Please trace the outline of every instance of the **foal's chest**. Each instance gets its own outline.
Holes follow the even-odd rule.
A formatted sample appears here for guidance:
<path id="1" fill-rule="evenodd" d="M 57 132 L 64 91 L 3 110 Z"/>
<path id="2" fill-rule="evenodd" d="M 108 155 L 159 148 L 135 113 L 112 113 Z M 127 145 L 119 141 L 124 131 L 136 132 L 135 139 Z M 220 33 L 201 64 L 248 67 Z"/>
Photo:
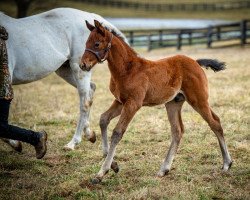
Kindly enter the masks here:
<path id="1" fill-rule="evenodd" d="M 130 93 L 128 88 L 126 88 L 127 83 L 126 82 L 125 80 L 122 84 L 121 82 L 121 84 L 117 83 L 111 78 L 110 83 L 110 90 L 113 95 L 117 101 L 119 101 L 121 103 L 125 103 L 125 102 L 128 97 Z"/>

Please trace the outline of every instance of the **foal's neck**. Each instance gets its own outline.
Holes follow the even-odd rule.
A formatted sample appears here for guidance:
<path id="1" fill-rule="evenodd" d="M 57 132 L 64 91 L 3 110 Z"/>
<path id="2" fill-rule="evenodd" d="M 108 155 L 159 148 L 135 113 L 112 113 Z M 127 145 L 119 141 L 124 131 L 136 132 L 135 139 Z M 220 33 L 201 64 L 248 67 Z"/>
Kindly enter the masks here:
<path id="1" fill-rule="evenodd" d="M 126 76 L 129 72 L 133 66 L 133 63 L 136 63 L 137 60 L 140 59 L 134 50 L 127 45 L 123 40 L 115 36 L 113 39 L 112 44 L 109 55 L 107 60 L 108 62 L 108 64 L 111 74 L 114 78 L 118 78 L 122 76 Z"/>

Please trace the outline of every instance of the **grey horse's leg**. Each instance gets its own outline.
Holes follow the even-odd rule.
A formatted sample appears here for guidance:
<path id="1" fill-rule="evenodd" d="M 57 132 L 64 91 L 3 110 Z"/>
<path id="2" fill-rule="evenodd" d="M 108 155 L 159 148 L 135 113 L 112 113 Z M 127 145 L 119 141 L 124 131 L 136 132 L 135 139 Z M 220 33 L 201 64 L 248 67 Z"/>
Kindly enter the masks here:
<path id="1" fill-rule="evenodd" d="M 0 139 L 9 145 L 16 151 L 21 152 L 22 150 L 22 143 L 20 141 L 8 139 L 2 138 Z"/>
<path id="2" fill-rule="evenodd" d="M 74 149 L 76 145 L 80 143 L 82 139 L 82 132 L 84 131 L 85 135 L 89 141 L 94 142 L 95 142 L 95 133 L 91 131 L 90 132 L 89 123 L 89 114 L 95 89 L 95 84 L 90 82 L 91 74 L 89 71 L 88 73 L 81 71 L 81 70 L 78 65 L 79 64 L 72 64 L 73 67 L 70 67 L 69 63 L 66 63 L 56 71 L 56 74 L 73 86 L 77 88 L 80 100 L 80 115 L 75 133 L 72 139 L 65 147 L 67 149 L 73 150 Z"/>

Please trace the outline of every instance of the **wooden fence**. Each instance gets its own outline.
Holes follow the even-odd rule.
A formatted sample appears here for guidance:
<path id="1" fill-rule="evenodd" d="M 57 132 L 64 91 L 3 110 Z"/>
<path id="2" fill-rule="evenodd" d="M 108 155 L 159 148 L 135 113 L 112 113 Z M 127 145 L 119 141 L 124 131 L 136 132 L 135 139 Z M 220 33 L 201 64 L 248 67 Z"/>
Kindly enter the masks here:
<path id="1" fill-rule="evenodd" d="M 210 26 L 206 28 L 196 29 L 175 29 L 141 30 L 122 30 L 128 39 L 131 46 L 136 46 L 147 47 L 149 51 L 153 49 L 165 47 L 171 47 L 175 46 L 179 51 L 183 45 L 206 44 L 208 48 L 211 48 L 213 43 L 221 41 L 228 41 L 233 40 L 237 41 L 237 39 L 242 46 L 248 43 L 248 38 L 250 38 L 250 20 L 241 20 L 243 21 L 228 24 L 220 25 Z"/>
<path id="2" fill-rule="evenodd" d="M 149 11 L 202 11 L 207 11 L 224 10 L 237 9 L 250 8 L 250 0 L 226 1 L 222 2 L 210 3 L 198 3 L 149 3 L 144 3 L 133 1 L 135 2 L 116 0 L 74 0 L 76 1 L 85 2 L 91 4 L 95 4 L 114 7 L 121 8 L 137 9 Z"/>

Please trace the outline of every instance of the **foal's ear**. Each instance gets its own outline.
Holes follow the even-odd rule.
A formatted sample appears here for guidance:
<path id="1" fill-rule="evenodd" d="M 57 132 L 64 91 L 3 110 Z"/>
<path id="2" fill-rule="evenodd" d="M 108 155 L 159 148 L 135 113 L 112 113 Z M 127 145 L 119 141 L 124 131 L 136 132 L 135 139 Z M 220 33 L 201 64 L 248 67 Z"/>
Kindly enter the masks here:
<path id="1" fill-rule="evenodd" d="M 86 25 L 89 30 L 92 31 L 96 28 L 92 25 L 86 20 L 85 21 Z"/>
<path id="2" fill-rule="evenodd" d="M 104 28 L 99 21 L 95 20 L 94 19 L 95 26 L 100 34 L 103 36 L 105 36 L 105 29 Z"/>

